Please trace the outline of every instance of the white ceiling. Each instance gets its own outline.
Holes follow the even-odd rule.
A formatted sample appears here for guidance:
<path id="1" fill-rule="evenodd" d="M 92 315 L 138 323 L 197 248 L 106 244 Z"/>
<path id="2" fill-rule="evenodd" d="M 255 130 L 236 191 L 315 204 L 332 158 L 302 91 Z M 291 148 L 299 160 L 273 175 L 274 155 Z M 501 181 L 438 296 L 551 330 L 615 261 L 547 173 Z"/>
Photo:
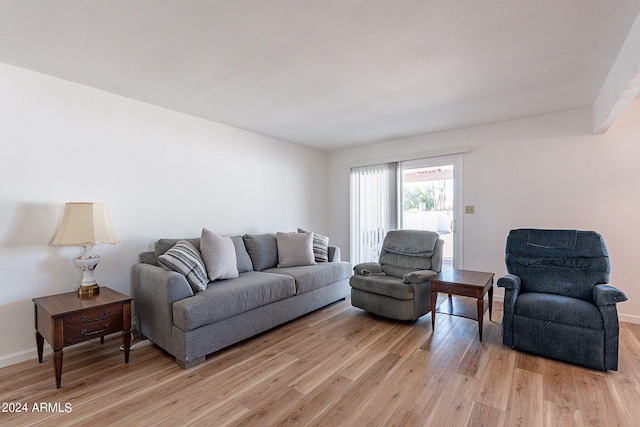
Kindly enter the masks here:
<path id="1" fill-rule="evenodd" d="M 640 0 L 282 0 L 72 0 L 0 0 L 0 62 L 22 67 L 145 102 L 326 151 L 420 134 L 592 106 L 640 9 Z"/>

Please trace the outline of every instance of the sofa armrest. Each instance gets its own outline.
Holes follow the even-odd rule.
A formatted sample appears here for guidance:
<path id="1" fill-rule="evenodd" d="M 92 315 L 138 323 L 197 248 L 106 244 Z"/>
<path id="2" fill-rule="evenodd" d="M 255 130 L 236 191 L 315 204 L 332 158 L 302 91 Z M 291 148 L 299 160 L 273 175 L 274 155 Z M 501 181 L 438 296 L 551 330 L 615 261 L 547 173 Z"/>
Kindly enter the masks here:
<path id="1" fill-rule="evenodd" d="M 331 262 L 340 262 L 341 260 L 341 252 L 339 247 L 333 246 L 328 246 L 328 261 Z"/>
<path id="2" fill-rule="evenodd" d="M 378 275 L 383 274 L 382 268 L 379 263 L 373 262 L 369 262 L 363 263 L 357 265 L 353 267 L 354 275 L 364 275 L 366 276 L 371 275 Z"/>
<path id="3" fill-rule="evenodd" d="M 403 278 L 403 282 L 408 284 L 411 283 L 419 283 L 427 281 L 434 277 L 438 275 L 438 273 L 434 271 L 430 270 L 418 270 L 408 273 L 404 274 Z"/>
<path id="4" fill-rule="evenodd" d="M 172 348 L 171 329 L 173 325 L 172 313 L 173 309 L 173 303 L 179 300 L 193 296 L 193 292 L 185 277 L 176 272 L 167 270 L 161 267 L 142 263 L 137 263 L 132 268 L 132 281 L 134 304 L 138 330 L 142 334 L 172 354 Z"/>
<path id="5" fill-rule="evenodd" d="M 156 255 L 154 251 L 146 251 L 148 252 L 143 252 L 139 254 L 139 263 L 143 263 L 158 266 L 160 266 L 157 261 L 157 259 Z"/>
<path id="6" fill-rule="evenodd" d="M 604 285 L 596 285 L 593 289 L 593 299 L 595 304 L 599 306 L 617 304 L 615 303 L 622 302 L 628 300 L 627 296 L 623 292 L 612 286 L 602 284 Z"/>

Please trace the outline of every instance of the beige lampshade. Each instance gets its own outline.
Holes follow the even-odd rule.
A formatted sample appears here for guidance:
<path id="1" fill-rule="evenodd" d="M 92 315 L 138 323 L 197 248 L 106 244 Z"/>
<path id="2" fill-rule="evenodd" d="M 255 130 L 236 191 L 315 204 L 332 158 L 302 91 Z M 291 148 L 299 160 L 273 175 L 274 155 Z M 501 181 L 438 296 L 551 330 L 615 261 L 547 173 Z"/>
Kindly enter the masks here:
<path id="1" fill-rule="evenodd" d="M 90 246 L 102 244 L 113 244 L 118 243 L 110 218 L 107 205 L 102 203 L 66 203 L 62 221 L 56 235 L 51 243 L 53 246 Z"/>

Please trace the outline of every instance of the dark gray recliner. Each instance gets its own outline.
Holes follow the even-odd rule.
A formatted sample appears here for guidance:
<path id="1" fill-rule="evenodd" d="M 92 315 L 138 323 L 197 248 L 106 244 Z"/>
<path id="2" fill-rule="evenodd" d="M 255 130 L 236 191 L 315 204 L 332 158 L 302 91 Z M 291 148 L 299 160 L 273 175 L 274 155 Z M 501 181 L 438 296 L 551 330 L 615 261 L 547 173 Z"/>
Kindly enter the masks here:
<path id="1" fill-rule="evenodd" d="M 360 263 L 354 267 L 354 274 L 350 280 L 352 305 L 377 315 L 398 320 L 415 320 L 430 312 L 430 278 L 435 276 L 441 271 L 444 242 L 436 232 L 416 230 L 398 230 L 388 232 L 384 239 L 379 262 Z"/>
<path id="2" fill-rule="evenodd" d="M 506 263 L 508 274 L 498 280 L 497 285 L 505 289 L 502 335 L 503 343 L 517 349 L 555 359 L 605 371 L 609 369 L 617 370 L 619 329 L 616 303 L 628 300 L 624 293 L 609 285 L 610 265 L 607 248 L 601 235 L 593 231 L 519 229 L 510 231 L 506 245 Z"/>

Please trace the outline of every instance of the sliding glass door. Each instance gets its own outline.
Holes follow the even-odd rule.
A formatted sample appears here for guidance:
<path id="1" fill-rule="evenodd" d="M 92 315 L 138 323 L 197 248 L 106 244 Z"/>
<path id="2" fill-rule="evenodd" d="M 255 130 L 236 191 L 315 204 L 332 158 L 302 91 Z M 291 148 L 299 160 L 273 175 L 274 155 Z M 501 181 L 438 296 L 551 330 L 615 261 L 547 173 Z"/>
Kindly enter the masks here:
<path id="1" fill-rule="evenodd" d="M 403 162 L 399 165 L 398 217 L 399 221 L 398 228 L 407 229 L 429 230 L 437 232 L 444 241 L 444 249 L 443 270 L 454 267 L 460 268 L 462 264 L 462 230 L 461 211 L 462 199 L 461 182 L 462 156 L 448 156 L 444 157 L 415 160 Z"/>
<path id="2" fill-rule="evenodd" d="M 443 270 L 453 267 L 462 269 L 462 155 L 449 156 L 357 167 L 351 168 L 351 247 L 350 260 L 354 265 L 363 262 L 378 261 L 383 240 L 388 230 L 401 229 L 413 229 L 436 231 L 444 241 L 444 251 Z"/>

